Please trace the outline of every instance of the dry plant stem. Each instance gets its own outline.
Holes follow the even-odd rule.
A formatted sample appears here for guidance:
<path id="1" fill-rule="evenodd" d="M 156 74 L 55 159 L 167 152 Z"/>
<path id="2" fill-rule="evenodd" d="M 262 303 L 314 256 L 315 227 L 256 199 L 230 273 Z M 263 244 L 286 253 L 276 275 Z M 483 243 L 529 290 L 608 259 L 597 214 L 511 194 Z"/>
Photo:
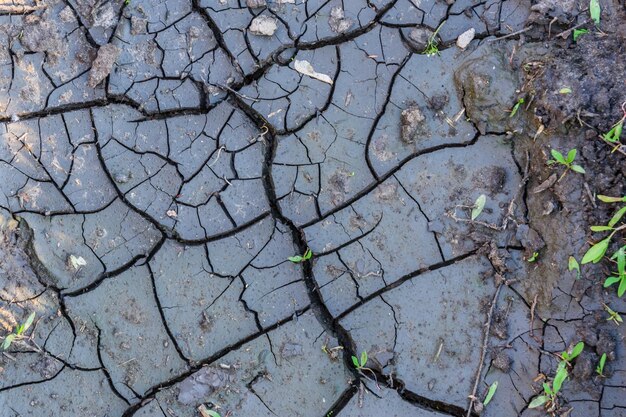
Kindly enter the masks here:
<path id="1" fill-rule="evenodd" d="M 571 32 L 578 28 L 587 24 L 589 20 L 585 20 L 585 21 L 570 28 L 554 36 L 556 37 L 560 37 L 564 39 L 569 36 Z"/>
<path id="2" fill-rule="evenodd" d="M 504 283 L 500 283 L 497 287 L 493 298 L 490 307 L 485 325 L 485 330 L 483 336 L 483 340 L 478 368 L 475 376 L 475 380 L 472 392 L 470 396 L 469 395 L 470 401 L 467 411 L 466 417 L 470 417 L 476 397 L 477 391 L 481 376 L 488 345 L 493 313 L 499 294 Z"/>
<path id="3" fill-rule="evenodd" d="M 509 38 L 515 36 L 519 35 L 528 31 L 533 28 L 531 27 L 533 26 L 529 26 L 527 27 L 512 33 L 499 37 L 491 39 L 489 40 L 491 41 L 495 41 Z"/>
<path id="4" fill-rule="evenodd" d="M 531 304 L 530 315 L 530 324 L 529 335 L 534 338 L 534 316 L 537 303 L 538 295 L 539 294 L 535 294 L 532 305 Z"/>

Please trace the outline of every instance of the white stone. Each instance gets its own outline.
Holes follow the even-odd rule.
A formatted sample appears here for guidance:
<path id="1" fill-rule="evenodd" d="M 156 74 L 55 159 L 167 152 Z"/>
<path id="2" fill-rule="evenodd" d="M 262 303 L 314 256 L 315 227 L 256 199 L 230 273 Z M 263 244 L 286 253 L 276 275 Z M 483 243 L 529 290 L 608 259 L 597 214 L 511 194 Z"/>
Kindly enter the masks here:
<path id="1" fill-rule="evenodd" d="M 465 32 L 460 35 L 457 39 L 456 43 L 459 48 L 464 49 L 468 46 L 470 42 L 474 39 L 475 35 L 475 30 L 476 29 L 472 28 Z"/>
<path id="2" fill-rule="evenodd" d="M 277 19 L 265 15 L 261 15 L 253 19 L 250 26 L 250 32 L 255 35 L 266 36 L 272 36 L 276 32 L 277 28 Z"/>

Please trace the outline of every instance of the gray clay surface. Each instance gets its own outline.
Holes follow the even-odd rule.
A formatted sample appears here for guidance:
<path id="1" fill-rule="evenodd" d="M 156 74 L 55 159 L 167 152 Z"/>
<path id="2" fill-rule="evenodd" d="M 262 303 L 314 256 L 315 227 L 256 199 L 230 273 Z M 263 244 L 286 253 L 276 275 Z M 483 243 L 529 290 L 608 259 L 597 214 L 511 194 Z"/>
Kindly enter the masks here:
<path id="1" fill-rule="evenodd" d="M 587 226 L 610 212 L 592 212 L 588 194 L 625 195 L 625 158 L 594 143 L 583 124 L 567 128 L 587 109 L 590 124 L 605 129 L 621 116 L 618 105 L 624 100 L 624 9 L 618 0 L 602 0 L 604 38 L 589 33 L 575 45 L 570 36 L 554 37 L 574 25 L 589 27 L 586 1 L 510 0 L 0 0 L 0 336 L 3 340 L 35 311 L 35 322 L 22 338 L 0 353 L 0 417 L 207 417 L 210 409 L 225 417 L 346 417 L 541 416 L 547 413 L 527 406 L 557 367 L 556 355 L 582 339 L 586 348 L 572 367 L 554 415 L 574 417 L 618 417 L 626 415 L 625 327 L 607 322 L 602 302 L 625 314 L 626 302 L 602 287 L 600 265 L 580 279 L 566 269 L 568 255 L 580 258 L 591 240 Z M 545 183 L 555 170 L 545 164 L 550 148 L 576 147 L 588 173 Z M 470 221 L 471 206 L 481 194 L 487 202 L 477 221 Z M 474 38 L 463 50 L 456 46 L 458 36 L 473 29 Z M 482 407 L 487 389 L 495 380 L 500 385 L 491 403 Z M 604 377 L 593 371 L 601 354 L 609 356 Z M 534 96 L 511 118 L 511 106 L 531 92 Z M 353 357 L 367 351 L 365 369 L 355 369 Z M 309 249 L 313 258 L 300 263 L 287 260 Z M 431 40 L 438 40 L 439 54 L 422 54 Z M 575 91 L 563 98 L 554 92 L 566 86 Z M 538 262 L 528 262 L 534 251 L 541 254 Z M 612 161 L 610 170 L 597 161 Z"/>

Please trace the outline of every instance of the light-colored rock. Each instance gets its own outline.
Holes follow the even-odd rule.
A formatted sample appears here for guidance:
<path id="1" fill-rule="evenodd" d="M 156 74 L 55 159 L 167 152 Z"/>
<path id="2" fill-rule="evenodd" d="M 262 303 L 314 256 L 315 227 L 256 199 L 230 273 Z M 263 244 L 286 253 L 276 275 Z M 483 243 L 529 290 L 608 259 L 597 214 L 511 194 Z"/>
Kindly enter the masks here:
<path id="1" fill-rule="evenodd" d="M 262 36 L 273 36 L 277 29 L 277 19 L 269 16 L 262 15 L 257 17 L 252 20 L 249 30 L 252 34 Z"/>
<path id="2" fill-rule="evenodd" d="M 475 30 L 474 28 L 470 28 L 470 29 L 461 34 L 457 39 L 456 43 L 459 48 L 464 49 L 468 46 L 470 42 L 474 39 L 475 35 Z"/>
<path id="3" fill-rule="evenodd" d="M 249 8 L 259 8 L 267 6 L 267 4 L 266 0 L 247 0 L 246 3 Z"/>
<path id="4" fill-rule="evenodd" d="M 106 44 L 99 48 L 97 56 L 93 62 L 88 77 L 88 83 L 89 87 L 94 88 L 109 75 L 120 51 L 118 47 L 112 44 Z"/>

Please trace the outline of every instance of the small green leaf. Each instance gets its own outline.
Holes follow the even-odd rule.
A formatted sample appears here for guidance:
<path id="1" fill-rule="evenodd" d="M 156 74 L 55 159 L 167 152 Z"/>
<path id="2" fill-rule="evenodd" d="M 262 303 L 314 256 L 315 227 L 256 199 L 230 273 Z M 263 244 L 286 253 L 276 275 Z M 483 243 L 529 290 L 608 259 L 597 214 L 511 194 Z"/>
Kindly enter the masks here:
<path id="1" fill-rule="evenodd" d="M 576 42 L 578 38 L 584 34 L 590 33 L 588 29 L 575 29 L 573 32 L 573 41 Z"/>
<path id="2" fill-rule="evenodd" d="M 607 277 L 603 285 L 604 288 L 607 288 L 613 285 L 621 280 L 621 278 L 619 277 Z"/>
<path id="3" fill-rule="evenodd" d="M 303 258 L 303 260 L 307 260 L 311 259 L 312 255 L 312 251 L 309 249 L 308 248 L 305 252 L 305 254 Z"/>
<path id="4" fill-rule="evenodd" d="M 585 174 L 585 171 L 583 167 L 579 165 L 575 164 L 574 164 L 569 168 L 575 172 L 582 174 Z"/>
<path id="5" fill-rule="evenodd" d="M 560 163 L 566 165 L 567 163 L 563 155 L 558 151 L 554 149 L 551 149 L 551 154 L 554 159 L 555 160 Z"/>
<path id="6" fill-rule="evenodd" d="M 360 366 L 358 358 L 355 356 L 351 356 L 352 362 L 355 367 L 356 368 L 358 369 L 362 366 Z"/>
<path id="7" fill-rule="evenodd" d="M 538 258 L 539 254 L 538 252 L 534 252 L 531 257 L 530 256 L 527 260 L 527 262 L 531 263 L 535 262 Z"/>
<path id="8" fill-rule="evenodd" d="M 576 344 L 576 345 L 572 350 L 569 361 L 575 358 L 580 355 L 584 348 L 584 343 L 582 342 L 580 342 Z"/>
<path id="9" fill-rule="evenodd" d="M 620 284 L 618 288 L 618 292 L 617 293 L 619 297 L 622 297 L 626 291 L 626 277 L 622 277 Z"/>
<path id="10" fill-rule="evenodd" d="M 9 348 L 16 336 L 14 333 L 7 335 L 5 338 L 2 346 L 3 350 L 7 350 Z"/>
<path id="11" fill-rule="evenodd" d="M 607 357 L 606 353 L 603 353 L 600 359 L 599 364 L 596 369 L 596 372 L 601 376 L 603 376 L 603 372 L 605 364 Z"/>
<path id="12" fill-rule="evenodd" d="M 568 270 L 571 271 L 575 270 L 577 271 L 577 275 L 576 279 L 579 279 L 581 275 L 580 267 L 578 261 L 573 256 L 569 256 L 568 261 Z"/>
<path id="13" fill-rule="evenodd" d="M 496 381 L 490 385 L 488 392 L 483 402 L 484 407 L 485 406 L 490 402 L 494 395 L 497 389 L 498 385 L 498 381 Z"/>
<path id="14" fill-rule="evenodd" d="M 530 403 L 528 407 L 529 408 L 536 408 L 543 405 L 547 402 L 549 398 L 546 396 L 545 396 L 541 395 L 543 396 L 538 396 L 533 399 Z"/>
<path id="15" fill-rule="evenodd" d="M 549 384 L 545 382 L 543 384 L 544 393 L 547 395 L 552 395 L 553 393 L 551 388 Z"/>
<path id="16" fill-rule="evenodd" d="M 288 257 L 288 260 L 294 263 L 301 263 L 303 261 L 303 257 L 299 255 L 294 256 Z"/>
<path id="17" fill-rule="evenodd" d="M 626 213 L 626 206 L 624 207 L 623 207 L 619 210 L 616 213 L 609 222 L 608 225 L 612 227 L 616 225 Z"/>
<path id="18" fill-rule="evenodd" d="M 599 232 L 610 231 L 614 229 L 613 227 L 607 226 L 593 225 L 590 229 L 595 232 Z"/>
<path id="19" fill-rule="evenodd" d="M 361 367 L 364 367 L 366 364 L 368 360 L 367 352 L 365 351 L 364 350 L 361 354 L 361 359 L 360 357 L 361 363 Z"/>
<path id="20" fill-rule="evenodd" d="M 555 394 L 559 393 L 563 383 L 567 377 L 568 375 L 567 369 L 563 366 L 557 373 L 554 379 L 553 384 L 553 390 Z"/>
<path id="21" fill-rule="evenodd" d="M 22 333 L 26 331 L 32 325 L 35 318 L 36 313 L 34 312 L 32 312 L 29 316 L 26 321 L 23 325 L 23 328 Z"/>
<path id="22" fill-rule="evenodd" d="M 571 94 L 572 92 L 571 88 L 567 87 L 566 87 L 559 89 L 559 94 Z"/>
<path id="23" fill-rule="evenodd" d="M 608 203 L 619 202 L 626 202 L 626 196 L 622 197 L 613 197 L 602 195 L 597 195 L 597 197 L 600 201 Z"/>
<path id="24" fill-rule="evenodd" d="M 582 260 L 581 259 L 581 264 L 586 264 L 590 262 L 597 263 L 603 258 L 608 248 L 611 239 L 611 235 L 609 237 L 593 245 L 585 254 Z"/>
<path id="25" fill-rule="evenodd" d="M 600 5 L 598 0 L 590 0 L 589 10 L 591 19 L 595 22 L 596 26 L 600 24 L 600 20 L 601 10 Z"/>
<path id="26" fill-rule="evenodd" d="M 471 214 L 471 220 L 475 220 L 482 212 L 484 208 L 486 201 L 486 196 L 482 193 L 476 200 L 473 208 Z"/>
<path id="27" fill-rule="evenodd" d="M 571 149 L 568 153 L 566 160 L 567 163 L 570 163 L 574 161 L 577 153 L 577 150 L 575 149 Z"/>

